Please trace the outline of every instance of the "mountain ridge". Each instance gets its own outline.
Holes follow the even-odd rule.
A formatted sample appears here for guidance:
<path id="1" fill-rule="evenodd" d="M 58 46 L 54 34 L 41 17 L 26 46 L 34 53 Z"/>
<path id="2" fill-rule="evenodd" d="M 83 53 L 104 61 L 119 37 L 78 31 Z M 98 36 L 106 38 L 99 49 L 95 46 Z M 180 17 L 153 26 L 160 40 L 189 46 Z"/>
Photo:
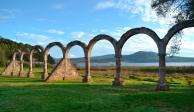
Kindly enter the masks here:
<path id="1" fill-rule="evenodd" d="M 131 63 L 129 62 L 134 63 L 141 63 L 158 62 L 159 60 L 159 58 L 157 53 L 150 51 L 139 51 L 132 54 L 128 55 L 122 55 L 122 62 Z M 108 55 L 97 56 L 91 57 L 91 62 L 94 63 L 102 63 L 115 62 L 115 55 L 113 54 L 106 54 Z M 174 56 L 172 57 L 166 56 L 166 61 L 169 62 L 194 62 L 194 57 L 186 57 Z M 79 58 L 71 58 L 72 63 L 80 63 L 85 62 L 85 58 L 83 57 Z"/>

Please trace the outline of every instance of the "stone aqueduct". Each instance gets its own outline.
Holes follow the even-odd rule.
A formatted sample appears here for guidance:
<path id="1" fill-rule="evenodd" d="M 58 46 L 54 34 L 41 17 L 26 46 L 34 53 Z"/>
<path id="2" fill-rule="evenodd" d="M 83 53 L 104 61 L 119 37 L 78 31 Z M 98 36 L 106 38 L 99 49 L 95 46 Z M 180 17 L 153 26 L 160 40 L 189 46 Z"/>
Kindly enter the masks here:
<path id="1" fill-rule="evenodd" d="M 66 48 L 62 43 L 58 42 L 53 42 L 47 45 L 45 49 L 42 47 L 38 45 L 34 46 L 32 50 L 30 52 L 18 51 L 13 54 L 13 58 L 12 61 L 2 74 L 7 75 L 8 75 L 10 70 L 12 75 L 17 74 L 19 74 L 19 76 L 23 76 L 23 55 L 28 54 L 29 54 L 30 65 L 28 75 L 26 76 L 31 77 L 33 77 L 32 62 L 33 64 L 33 55 L 36 50 L 38 50 L 42 53 L 43 57 L 44 65 L 44 73 L 41 77 L 47 81 L 52 80 L 61 80 L 72 79 L 77 78 L 78 74 L 76 71 L 75 67 L 71 64 L 68 57 L 69 51 L 72 47 L 76 46 L 80 46 L 83 49 L 85 57 L 85 75 L 83 78 L 83 82 L 88 82 L 92 80 L 90 72 L 90 66 L 91 68 L 90 61 L 91 51 L 93 47 L 97 42 L 101 40 L 105 40 L 109 41 L 112 45 L 114 49 L 115 53 L 115 60 L 116 64 L 115 73 L 115 77 L 113 83 L 114 86 L 117 86 L 122 85 L 121 74 L 121 62 L 122 54 L 121 56 L 122 48 L 127 40 L 133 36 L 137 34 L 145 34 L 152 38 L 157 46 L 158 50 L 159 62 L 159 80 L 156 89 L 159 90 L 166 90 L 168 89 L 168 85 L 165 79 L 166 62 L 165 58 L 166 54 L 166 49 L 169 42 L 174 35 L 178 32 L 186 28 L 193 27 L 194 27 L 194 20 L 190 20 L 175 25 L 171 28 L 170 29 L 164 37 L 164 38 L 160 39 L 158 35 L 152 30 L 144 27 L 132 29 L 128 31 L 122 35 L 119 41 L 110 36 L 102 34 L 96 36 L 91 40 L 90 40 L 88 45 L 80 41 L 73 41 L 67 44 Z M 54 46 L 58 46 L 61 49 L 63 53 L 63 57 L 58 64 L 52 71 L 50 75 L 48 75 L 47 66 L 48 53 L 49 49 Z M 17 64 L 16 57 L 17 54 L 20 54 L 20 62 L 18 63 Z"/>

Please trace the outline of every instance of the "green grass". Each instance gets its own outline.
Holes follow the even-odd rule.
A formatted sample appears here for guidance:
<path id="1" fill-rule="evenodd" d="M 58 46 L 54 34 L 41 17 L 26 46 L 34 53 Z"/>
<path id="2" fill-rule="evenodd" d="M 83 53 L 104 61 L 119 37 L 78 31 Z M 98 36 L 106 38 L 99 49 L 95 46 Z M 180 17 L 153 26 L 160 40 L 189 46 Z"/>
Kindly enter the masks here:
<path id="1" fill-rule="evenodd" d="M 157 79 L 156 77 L 130 76 L 123 77 L 124 83 L 124 87 L 115 87 L 111 86 L 113 78 L 113 76 L 109 75 L 104 76 L 100 75 L 93 75 L 93 82 L 89 83 L 82 83 L 81 80 L 62 81 L 46 83 L 39 79 L 38 74 L 41 73 L 39 69 L 34 69 L 37 77 L 33 79 L 26 78 L 12 77 L 6 77 L 0 76 L 0 112 L 194 112 L 194 86 L 188 86 L 186 80 L 183 78 L 178 79 L 176 78 L 169 78 L 167 79 L 170 85 L 170 91 L 165 91 L 161 92 L 155 91 L 155 87 Z"/>

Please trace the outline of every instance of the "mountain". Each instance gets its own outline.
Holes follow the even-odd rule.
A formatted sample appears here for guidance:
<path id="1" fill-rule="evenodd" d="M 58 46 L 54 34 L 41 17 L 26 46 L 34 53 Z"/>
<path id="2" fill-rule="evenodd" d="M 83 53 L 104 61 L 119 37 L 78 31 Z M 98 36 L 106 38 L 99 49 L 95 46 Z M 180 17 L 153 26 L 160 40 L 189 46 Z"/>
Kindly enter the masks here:
<path id="1" fill-rule="evenodd" d="M 122 62 L 131 63 L 129 62 L 134 63 L 144 63 L 153 62 L 157 62 L 159 61 L 158 54 L 154 52 L 139 51 L 135 53 L 130 55 L 122 55 Z M 108 54 L 110 55 L 97 56 L 91 57 L 91 62 L 94 63 L 102 63 L 115 62 L 115 59 L 114 54 Z M 181 57 L 177 56 L 171 57 L 167 56 L 166 59 L 167 62 L 194 62 L 194 58 L 188 57 Z M 85 58 L 81 57 L 83 58 L 73 58 L 70 60 L 74 63 L 83 63 L 85 60 Z"/>

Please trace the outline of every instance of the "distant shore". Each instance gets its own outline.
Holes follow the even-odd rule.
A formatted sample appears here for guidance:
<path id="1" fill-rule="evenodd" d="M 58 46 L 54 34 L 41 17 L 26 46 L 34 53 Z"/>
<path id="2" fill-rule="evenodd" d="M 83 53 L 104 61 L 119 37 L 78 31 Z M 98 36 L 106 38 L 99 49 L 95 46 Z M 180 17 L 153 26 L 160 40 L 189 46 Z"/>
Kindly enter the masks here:
<path id="1" fill-rule="evenodd" d="M 151 62 L 147 63 L 149 62 L 143 63 L 129 63 L 123 62 L 122 65 L 124 67 L 134 67 L 132 66 L 136 67 L 140 67 L 151 66 L 158 66 L 159 63 L 157 62 Z M 194 66 L 194 62 L 168 62 L 167 61 L 166 66 Z M 107 63 L 91 63 L 91 66 L 95 66 L 93 67 L 97 66 L 102 67 L 103 66 L 107 67 L 108 66 L 115 66 L 115 63 L 113 62 L 109 62 Z M 77 66 L 80 67 L 84 67 L 85 65 L 85 63 L 73 63 Z"/>

